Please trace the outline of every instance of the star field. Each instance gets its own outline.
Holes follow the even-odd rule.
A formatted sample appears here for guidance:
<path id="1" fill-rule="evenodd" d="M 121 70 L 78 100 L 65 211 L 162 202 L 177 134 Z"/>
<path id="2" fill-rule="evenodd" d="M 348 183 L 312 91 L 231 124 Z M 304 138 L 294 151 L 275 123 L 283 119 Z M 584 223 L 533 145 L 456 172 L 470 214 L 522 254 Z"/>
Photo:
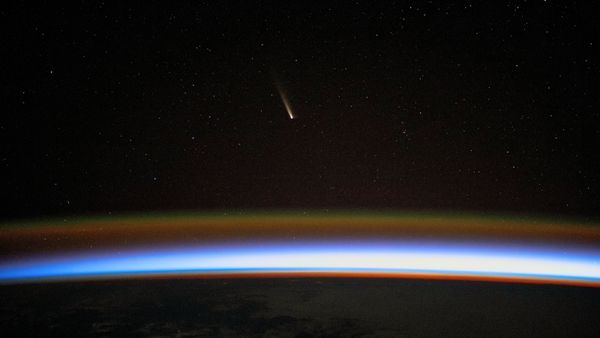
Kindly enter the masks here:
<path id="1" fill-rule="evenodd" d="M 378 4 L 357 1 L 311 4 L 231 3 L 195 2 L 168 8 L 153 3 L 133 8 L 124 4 L 11 5 L 0 12 L 4 27 L 3 109 L 0 118 L 0 171 L 5 202 L 0 208 L 3 219 L 49 215 L 103 214 L 168 210 L 327 209 L 395 209 L 525 213 L 597 217 L 600 209 L 599 155 L 594 146 L 600 143 L 600 112 L 597 96 L 599 73 L 597 51 L 599 26 L 593 2 L 517 1 L 508 3 L 440 2 Z M 275 72 L 295 112 L 291 121 L 272 78 Z"/>

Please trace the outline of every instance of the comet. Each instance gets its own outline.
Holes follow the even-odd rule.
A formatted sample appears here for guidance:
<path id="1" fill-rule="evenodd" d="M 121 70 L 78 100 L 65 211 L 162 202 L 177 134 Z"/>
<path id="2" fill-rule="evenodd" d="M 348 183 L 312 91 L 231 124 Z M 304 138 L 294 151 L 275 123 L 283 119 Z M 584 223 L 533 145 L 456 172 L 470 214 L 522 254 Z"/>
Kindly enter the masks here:
<path id="1" fill-rule="evenodd" d="M 289 118 L 293 120 L 295 117 L 291 107 L 291 105 L 287 96 L 280 83 L 276 80 L 274 82 L 281 99 L 288 114 Z"/>

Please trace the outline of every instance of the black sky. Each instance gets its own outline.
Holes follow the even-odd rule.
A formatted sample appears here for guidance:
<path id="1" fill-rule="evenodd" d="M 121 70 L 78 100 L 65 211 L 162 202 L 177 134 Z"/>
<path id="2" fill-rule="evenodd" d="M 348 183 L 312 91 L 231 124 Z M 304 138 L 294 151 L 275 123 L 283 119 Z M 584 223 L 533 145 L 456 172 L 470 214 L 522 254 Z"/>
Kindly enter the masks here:
<path id="1" fill-rule="evenodd" d="M 10 5 L 2 9 L 2 106 L 0 118 L 1 219 L 173 210 L 332 209 L 373 209 L 501 212 L 596 217 L 600 214 L 600 121 L 598 49 L 600 28 L 595 1 L 565 2 L 550 1 L 470 2 L 319 2 L 309 5 L 299 2 L 193 1 L 170 6 L 164 2 L 134 6 L 85 2 L 72 6 L 54 3 Z M 275 87 L 273 73 L 287 92 L 297 118 L 290 121 Z"/>

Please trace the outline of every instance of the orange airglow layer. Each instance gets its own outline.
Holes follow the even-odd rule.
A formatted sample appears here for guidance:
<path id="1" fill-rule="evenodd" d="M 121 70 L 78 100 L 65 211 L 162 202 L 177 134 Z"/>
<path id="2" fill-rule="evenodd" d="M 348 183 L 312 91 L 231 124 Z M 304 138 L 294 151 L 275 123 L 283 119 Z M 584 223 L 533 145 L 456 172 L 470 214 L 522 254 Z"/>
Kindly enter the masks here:
<path id="1" fill-rule="evenodd" d="M 546 219 L 521 219 L 515 218 L 463 216 L 384 214 L 319 214 L 310 216 L 293 214 L 273 214 L 237 216 L 189 215 L 131 217 L 40 221 L 29 224 L 5 225 L 0 227 L 0 255 L 80 250 L 107 248 L 167 245 L 182 243 L 203 245 L 209 243 L 242 242 L 263 242 L 287 240 L 300 241 L 323 240 L 404 239 L 479 241 L 493 240 L 507 242 L 519 242 L 553 244 L 567 243 L 596 248 L 600 246 L 600 225 L 586 223 L 562 222 Z"/>

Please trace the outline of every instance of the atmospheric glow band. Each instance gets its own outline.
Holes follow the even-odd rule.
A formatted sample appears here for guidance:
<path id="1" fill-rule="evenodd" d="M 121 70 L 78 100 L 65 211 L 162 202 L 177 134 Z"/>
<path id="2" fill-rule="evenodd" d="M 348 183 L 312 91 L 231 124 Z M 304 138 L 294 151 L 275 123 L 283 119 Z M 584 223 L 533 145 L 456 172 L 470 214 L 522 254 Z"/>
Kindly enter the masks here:
<path id="1" fill-rule="evenodd" d="M 562 248 L 548 248 L 534 247 L 457 245 L 452 243 L 431 245 L 410 245 L 383 243 L 314 243 L 294 244 L 278 243 L 280 244 L 195 247 L 179 247 L 151 249 L 140 249 L 126 252 L 106 251 L 91 253 L 71 253 L 67 255 L 0 262 L 0 283 L 10 283 L 32 281 L 108 278 L 119 278 L 137 276 L 177 276 L 244 275 L 258 277 L 280 273 L 312 275 L 327 274 L 358 274 L 366 277 L 383 274 L 389 277 L 436 276 L 442 279 L 466 279 L 525 280 L 561 284 L 582 284 L 600 286 L 600 251 L 590 251 L 584 252 Z"/>

